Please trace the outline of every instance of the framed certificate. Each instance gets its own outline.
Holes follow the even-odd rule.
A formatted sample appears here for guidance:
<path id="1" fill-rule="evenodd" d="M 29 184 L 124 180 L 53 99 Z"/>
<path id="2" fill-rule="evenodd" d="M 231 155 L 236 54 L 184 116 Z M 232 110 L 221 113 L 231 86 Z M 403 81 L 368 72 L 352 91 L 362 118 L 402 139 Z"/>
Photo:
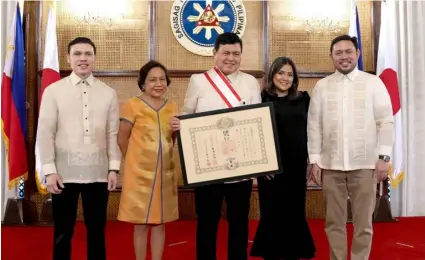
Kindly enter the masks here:
<path id="1" fill-rule="evenodd" d="M 245 179 L 265 175 L 281 173 L 281 165 L 279 145 L 276 128 L 274 108 L 273 103 L 269 102 L 232 108 L 179 116 L 180 122 L 180 130 L 177 135 L 184 186 L 191 187 L 214 183 L 220 183 Z"/>

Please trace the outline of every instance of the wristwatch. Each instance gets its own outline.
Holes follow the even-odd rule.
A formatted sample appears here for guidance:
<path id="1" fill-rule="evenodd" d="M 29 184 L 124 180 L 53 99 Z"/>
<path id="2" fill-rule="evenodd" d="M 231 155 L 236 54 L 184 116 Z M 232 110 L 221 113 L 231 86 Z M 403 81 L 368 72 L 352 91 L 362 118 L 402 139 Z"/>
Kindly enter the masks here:
<path id="1" fill-rule="evenodd" d="M 114 173 L 119 174 L 119 170 L 116 170 L 112 169 L 108 171 L 111 172 L 116 172 Z"/>
<path id="2" fill-rule="evenodd" d="M 390 156 L 384 155 L 379 155 L 379 159 L 384 161 L 385 162 L 389 162 L 390 160 Z"/>

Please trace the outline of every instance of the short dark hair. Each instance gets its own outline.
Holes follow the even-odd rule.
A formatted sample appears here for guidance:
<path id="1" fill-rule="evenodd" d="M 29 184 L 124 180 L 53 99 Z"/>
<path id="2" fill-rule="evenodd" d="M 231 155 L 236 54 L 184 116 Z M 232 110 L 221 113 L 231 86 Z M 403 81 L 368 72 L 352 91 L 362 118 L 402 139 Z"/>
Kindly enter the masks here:
<path id="1" fill-rule="evenodd" d="M 288 64 L 292 67 L 293 73 L 293 80 L 292 85 L 288 90 L 288 99 L 294 99 L 298 97 L 299 95 L 298 91 L 299 79 L 295 63 L 293 62 L 291 58 L 287 57 L 279 57 L 274 60 L 274 61 L 270 67 L 269 70 L 267 78 L 267 84 L 265 88 L 265 90 L 269 95 L 273 96 L 277 96 L 276 87 L 273 82 L 273 80 L 274 76 L 278 73 L 283 66 Z"/>
<path id="2" fill-rule="evenodd" d="M 359 47 L 358 46 L 358 42 L 357 37 L 346 35 L 340 35 L 332 40 L 330 48 L 330 52 L 332 55 L 332 51 L 335 44 L 341 41 L 351 41 L 353 43 L 356 50 L 357 51 Z"/>
<path id="3" fill-rule="evenodd" d="M 78 37 L 69 42 L 68 47 L 68 54 L 70 54 L 71 47 L 74 45 L 79 44 L 89 44 L 93 47 L 94 53 L 95 55 L 96 53 L 96 47 L 92 40 L 86 37 Z"/>
<path id="4" fill-rule="evenodd" d="M 214 46 L 215 51 L 218 51 L 221 45 L 235 44 L 239 43 L 241 48 L 241 52 L 243 49 L 243 44 L 241 38 L 235 33 L 230 32 L 226 32 L 217 36 Z"/>
<path id="5" fill-rule="evenodd" d="M 143 87 L 148 74 L 153 68 L 160 68 L 164 71 L 166 78 L 167 85 L 168 87 L 171 83 L 170 77 L 169 76 L 168 71 L 164 65 L 163 65 L 159 62 L 155 60 L 151 60 L 146 63 L 146 64 L 142 66 L 139 72 L 139 74 L 137 82 L 139 87 L 141 91 L 144 91 L 144 87 Z"/>

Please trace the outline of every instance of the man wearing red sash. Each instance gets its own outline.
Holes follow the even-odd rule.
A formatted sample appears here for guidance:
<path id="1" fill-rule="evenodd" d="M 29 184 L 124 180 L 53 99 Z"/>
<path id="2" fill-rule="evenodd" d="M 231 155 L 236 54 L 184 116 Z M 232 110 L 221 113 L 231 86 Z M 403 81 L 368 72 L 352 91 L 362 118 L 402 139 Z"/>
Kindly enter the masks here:
<path id="1" fill-rule="evenodd" d="M 261 103 L 260 88 L 258 82 L 253 76 L 239 71 L 243 47 L 242 40 L 234 33 L 223 33 L 217 37 L 213 52 L 216 66 L 205 73 L 192 75 L 184 101 L 183 114 L 188 114 L 228 108 L 244 105 Z M 216 260 L 216 237 L 218 226 L 221 216 L 222 199 L 226 199 L 227 211 L 227 218 L 229 226 L 228 245 L 228 260 L 247 260 L 248 226 L 248 218 L 252 185 L 252 180 L 241 180 L 243 181 L 206 185 L 195 189 L 195 198 L 196 210 L 198 218 L 196 240 L 197 260 Z M 177 118 L 173 118 L 171 124 L 172 130 L 179 130 L 180 125 Z"/>

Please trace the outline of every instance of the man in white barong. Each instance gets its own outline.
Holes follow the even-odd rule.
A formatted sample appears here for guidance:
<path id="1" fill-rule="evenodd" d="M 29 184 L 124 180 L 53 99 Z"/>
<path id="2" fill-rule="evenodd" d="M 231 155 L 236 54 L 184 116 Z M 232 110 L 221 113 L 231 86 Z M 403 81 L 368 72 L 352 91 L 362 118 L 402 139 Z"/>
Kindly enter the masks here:
<path id="1" fill-rule="evenodd" d="M 347 199 L 350 195 L 354 224 L 354 233 L 351 251 L 351 260 L 364 260 L 369 259 L 373 233 L 372 220 L 375 204 L 377 182 L 384 180 L 388 177 L 388 167 L 393 144 L 393 117 L 391 101 L 385 86 L 378 76 L 358 70 L 357 64 L 360 53 L 356 37 L 342 35 L 332 41 L 330 49 L 331 55 L 336 71 L 327 77 L 318 81 L 313 90 L 308 117 L 308 147 L 311 172 L 318 182 L 322 184 L 326 208 L 325 228 L 330 246 L 330 260 L 347 260 L 347 240 L 346 231 L 347 209 Z"/>
<path id="2" fill-rule="evenodd" d="M 235 33 L 223 33 L 217 37 L 213 51 L 215 63 L 215 67 L 203 73 L 191 76 L 183 107 L 182 114 L 189 114 L 229 108 L 244 105 L 261 103 L 260 87 L 257 80 L 253 76 L 239 71 L 242 55 L 243 46 L 242 41 Z M 228 247 L 228 260 L 248 260 L 247 252 L 248 240 L 248 219 L 252 186 L 252 179 L 208 185 L 195 188 L 195 196 L 196 212 L 198 218 L 196 240 L 196 254 L 198 260 L 216 260 L 216 245 L 218 225 L 221 217 L 222 201 L 226 199 L 227 211 L 227 220 L 229 224 Z M 171 126 L 174 131 L 178 130 L 180 126 L 178 119 L 174 118 L 171 122 Z"/>

